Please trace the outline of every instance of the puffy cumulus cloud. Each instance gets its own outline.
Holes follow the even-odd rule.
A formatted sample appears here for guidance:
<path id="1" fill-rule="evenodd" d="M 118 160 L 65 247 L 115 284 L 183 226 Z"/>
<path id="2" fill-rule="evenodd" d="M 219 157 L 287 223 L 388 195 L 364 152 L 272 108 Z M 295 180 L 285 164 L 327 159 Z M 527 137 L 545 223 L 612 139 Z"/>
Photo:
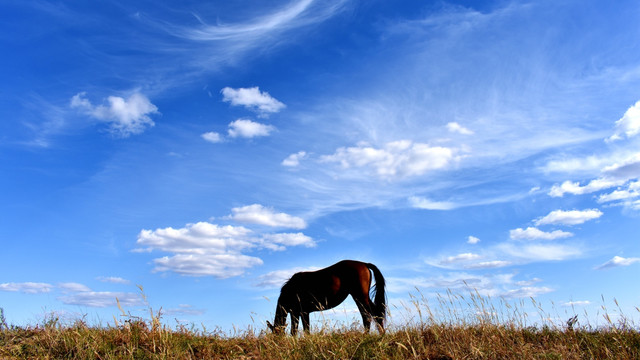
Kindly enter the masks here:
<path id="1" fill-rule="evenodd" d="M 205 222 L 199 222 L 194 224 L 187 224 L 184 228 L 175 229 L 170 227 L 153 230 L 143 230 L 139 233 L 137 243 L 139 247 L 136 252 L 164 251 L 171 254 L 153 260 L 155 272 L 171 272 L 188 276 L 213 276 L 219 278 L 226 278 L 243 275 L 247 270 L 263 263 L 259 257 L 248 255 L 247 252 L 263 250 L 281 251 L 293 246 L 313 247 L 317 244 L 312 238 L 300 233 L 274 233 L 260 234 L 242 226 L 226 225 L 222 226 Z M 250 222 L 256 224 L 302 228 L 307 226 L 303 220 L 283 213 L 276 213 L 272 210 L 259 205 L 234 209 L 234 215 L 226 218 L 231 220 Z"/>
<path id="2" fill-rule="evenodd" d="M 474 132 L 465 127 L 461 126 L 459 123 L 455 122 L 449 122 L 446 126 L 449 131 L 454 133 L 458 133 L 464 135 L 472 135 L 475 133 Z"/>
<path id="3" fill-rule="evenodd" d="M 238 253 L 230 253 L 220 254 L 185 254 L 181 253 L 173 256 L 167 256 L 155 259 L 154 260 L 155 267 L 153 271 L 158 272 L 163 272 L 170 271 L 178 274 L 190 276 L 212 276 L 218 278 L 228 278 L 242 275 L 247 269 L 255 266 L 262 265 L 262 259 Z"/>
<path id="4" fill-rule="evenodd" d="M 573 236 L 573 233 L 557 230 L 550 232 L 545 232 L 533 227 L 529 227 L 526 229 L 518 228 L 510 231 L 510 238 L 513 240 L 552 240 L 569 237 Z"/>
<path id="5" fill-rule="evenodd" d="M 307 157 L 307 153 L 304 151 L 300 151 L 300 152 L 293 154 L 289 155 L 286 159 L 283 160 L 281 164 L 284 166 L 291 167 L 295 167 L 299 166 L 301 160 Z"/>
<path id="6" fill-rule="evenodd" d="M 0 291 L 19 292 L 30 294 L 47 293 L 51 291 L 54 287 L 53 285 L 46 283 L 30 282 L 12 283 L 0 283 Z"/>
<path id="7" fill-rule="evenodd" d="M 259 204 L 255 204 L 246 206 L 233 208 L 232 213 L 228 218 L 238 222 L 262 225 L 273 227 L 281 227 L 299 229 L 303 229 L 307 227 L 307 224 L 304 219 L 290 215 L 285 213 L 277 212 L 273 209 Z"/>
<path id="8" fill-rule="evenodd" d="M 626 258 L 619 256 L 614 256 L 612 259 L 596 267 L 596 269 L 600 270 L 624 266 L 629 266 L 635 263 L 636 263 L 640 262 L 640 258 L 638 257 Z"/>
<path id="9" fill-rule="evenodd" d="M 624 137 L 629 138 L 638 135 L 640 132 L 640 101 L 638 101 L 626 111 L 622 118 L 616 121 L 616 130 L 614 134 L 607 141 L 614 141 L 623 139 Z"/>
<path id="10" fill-rule="evenodd" d="M 203 133 L 201 136 L 205 141 L 213 143 L 219 143 L 224 141 L 223 137 L 218 133 L 216 132 L 205 132 L 207 133 Z"/>
<path id="11" fill-rule="evenodd" d="M 226 87 L 221 90 L 224 102 L 228 102 L 233 106 L 243 106 L 253 111 L 263 114 L 273 113 L 278 112 L 284 108 L 285 104 L 272 97 L 266 92 L 261 92 L 258 87 L 232 89 L 234 88 Z"/>
<path id="12" fill-rule="evenodd" d="M 133 134 L 138 134 L 155 125 L 149 114 L 158 114 L 158 108 L 144 95 L 136 92 L 126 99 L 116 96 L 109 96 L 107 99 L 108 105 L 93 105 L 86 97 L 86 92 L 81 92 L 72 97 L 70 104 L 71 107 L 82 111 L 89 116 L 100 121 L 108 123 L 111 132 L 118 136 L 127 137 Z"/>
<path id="13" fill-rule="evenodd" d="M 383 178 L 419 176 L 434 170 L 446 169 L 459 159 L 456 149 L 413 142 L 408 140 L 388 142 L 383 148 L 376 148 L 363 143 L 353 147 L 344 147 L 337 149 L 334 154 L 320 157 L 322 162 L 339 163 L 344 169 L 355 168 L 363 168 L 368 169 L 378 176 Z"/>
<path id="14" fill-rule="evenodd" d="M 249 236 L 253 232 L 247 228 L 228 225 L 226 226 L 220 226 L 206 222 L 200 222 L 193 224 L 187 224 L 184 228 L 176 229 L 171 227 L 153 230 L 143 230 L 138 234 L 137 244 L 146 247 L 138 251 L 157 249 L 168 252 L 187 253 L 194 253 L 198 254 L 211 253 L 223 254 L 229 251 L 237 251 L 253 246 Z"/>
<path id="15" fill-rule="evenodd" d="M 244 138 L 249 138 L 269 136 L 276 128 L 272 126 L 256 122 L 246 119 L 239 119 L 234 121 L 229 124 L 228 135 L 233 138 L 241 137 Z M 211 135 L 208 137 L 212 138 L 215 136 Z"/>
<path id="16" fill-rule="evenodd" d="M 470 244 L 476 244 L 480 242 L 481 240 L 478 238 L 474 236 L 469 236 L 467 239 L 467 243 Z"/>
<path id="17" fill-rule="evenodd" d="M 152 230 L 142 230 L 138 236 L 137 244 L 143 246 L 137 251 L 147 251 L 158 250 L 175 254 L 154 259 L 155 266 L 153 271 L 158 272 L 171 271 L 182 275 L 197 276 L 203 276 L 207 275 L 220 278 L 224 278 L 241 275 L 248 268 L 262 264 L 261 259 L 242 254 L 241 251 L 255 247 L 255 240 L 251 238 L 252 231 L 243 227 L 221 226 L 204 222 L 193 224 L 188 224 L 183 228 L 178 229 L 168 228 Z"/>
<path id="18" fill-rule="evenodd" d="M 535 225 L 578 225 L 601 217 L 603 214 L 599 209 L 589 209 L 587 210 L 573 210 L 569 211 L 557 210 L 551 212 L 547 215 L 535 221 Z"/>

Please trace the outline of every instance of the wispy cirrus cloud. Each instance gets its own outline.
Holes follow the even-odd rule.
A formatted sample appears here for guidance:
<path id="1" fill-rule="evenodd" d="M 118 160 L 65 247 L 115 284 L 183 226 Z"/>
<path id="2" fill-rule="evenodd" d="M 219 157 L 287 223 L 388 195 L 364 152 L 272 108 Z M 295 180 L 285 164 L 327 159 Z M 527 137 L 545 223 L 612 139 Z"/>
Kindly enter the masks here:
<path id="1" fill-rule="evenodd" d="M 596 267 L 595 269 L 600 270 L 608 269 L 612 268 L 625 266 L 629 266 L 635 263 L 639 263 L 640 261 L 640 257 L 636 257 L 626 258 L 619 256 L 614 256 L 613 258 L 606 262 Z"/>
<path id="2" fill-rule="evenodd" d="M 545 232 L 533 227 L 529 227 L 525 229 L 519 228 L 510 231 L 510 238 L 514 240 L 554 240 L 573 236 L 573 233 L 557 230 L 550 232 Z"/>
<path id="3" fill-rule="evenodd" d="M 12 283 L 0 283 L 0 290 L 4 291 L 15 292 L 20 292 L 29 294 L 46 293 L 50 292 L 55 287 L 52 285 L 47 283 L 31 282 Z"/>
<path id="4" fill-rule="evenodd" d="M 595 209 L 588 209 L 586 210 L 571 210 L 567 211 L 563 210 L 555 210 L 535 221 L 535 225 L 579 225 L 591 220 L 597 219 L 603 215 L 602 211 Z"/>

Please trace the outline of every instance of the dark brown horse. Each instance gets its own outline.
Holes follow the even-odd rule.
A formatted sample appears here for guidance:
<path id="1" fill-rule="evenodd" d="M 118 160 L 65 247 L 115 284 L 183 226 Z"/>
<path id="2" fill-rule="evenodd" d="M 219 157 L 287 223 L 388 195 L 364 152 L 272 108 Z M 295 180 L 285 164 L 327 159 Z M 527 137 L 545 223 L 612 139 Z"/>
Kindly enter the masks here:
<path id="1" fill-rule="evenodd" d="M 317 271 L 296 273 L 283 285 L 278 301 L 273 325 L 267 321 L 268 327 L 275 333 L 282 333 L 286 327 L 286 316 L 291 313 L 291 334 L 296 336 L 299 319 L 301 318 L 303 326 L 305 332 L 309 332 L 309 313 L 334 308 L 344 301 L 348 295 L 352 296 L 360 312 L 365 329 L 369 331 L 372 317 L 376 322 L 380 332 L 384 331 L 384 323 L 386 311 L 385 286 L 385 280 L 378 268 L 373 264 L 350 260 L 343 260 L 331 266 Z M 369 295 L 373 279 L 375 279 L 375 300 L 372 302 Z"/>

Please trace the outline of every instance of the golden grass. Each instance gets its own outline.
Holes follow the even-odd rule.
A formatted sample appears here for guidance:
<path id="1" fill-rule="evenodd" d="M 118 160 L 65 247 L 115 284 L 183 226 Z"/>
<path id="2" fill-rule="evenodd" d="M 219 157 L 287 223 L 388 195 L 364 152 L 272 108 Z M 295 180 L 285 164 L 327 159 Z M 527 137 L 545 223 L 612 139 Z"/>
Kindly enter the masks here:
<path id="1" fill-rule="evenodd" d="M 53 317 L 34 327 L 4 326 L 0 333 L 0 358 L 77 359 L 408 359 L 640 359 L 640 334 L 637 327 L 618 310 L 615 323 L 603 305 L 605 325 L 595 327 L 588 324 L 582 325 L 573 320 L 561 325 L 555 324 L 532 298 L 531 305 L 537 306 L 540 322 L 533 322 L 530 315 L 523 311 L 524 303 L 511 304 L 502 299 L 484 298 L 475 293 L 463 297 L 449 292 L 444 296 L 438 297 L 435 305 L 430 307 L 425 297 L 413 299 L 404 325 L 394 325 L 384 334 L 365 334 L 357 327 L 325 326 L 310 334 L 298 337 L 273 335 L 250 329 L 242 333 L 229 336 L 219 331 L 213 332 L 180 326 L 173 328 L 161 324 L 160 313 L 155 314 L 150 310 L 149 320 L 123 313 L 125 320 L 106 327 L 88 326 L 82 319 L 66 325 Z"/>

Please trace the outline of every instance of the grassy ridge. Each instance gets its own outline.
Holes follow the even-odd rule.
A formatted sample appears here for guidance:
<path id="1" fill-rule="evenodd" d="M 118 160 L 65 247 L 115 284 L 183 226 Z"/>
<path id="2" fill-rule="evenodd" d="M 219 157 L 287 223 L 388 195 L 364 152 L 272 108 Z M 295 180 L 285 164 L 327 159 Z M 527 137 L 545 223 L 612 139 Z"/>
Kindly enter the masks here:
<path id="1" fill-rule="evenodd" d="M 299 337 L 273 335 L 250 329 L 242 333 L 229 336 L 219 332 L 210 332 L 179 326 L 173 329 L 161 323 L 160 313 L 154 315 L 150 308 L 150 320 L 142 319 L 122 312 L 126 320 L 107 327 L 88 326 L 82 319 L 65 325 L 56 318 L 49 319 L 34 327 L 15 327 L 0 323 L 0 358 L 83 359 L 161 359 L 165 358 L 194 359 L 514 359 L 640 359 L 640 333 L 637 326 L 619 311 L 612 317 L 603 305 L 605 326 L 580 325 L 574 318 L 560 325 L 549 320 L 551 316 L 540 309 L 539 316 L 547 322 L 529 324 L 530 317 L 523 309 L 524 303 L 510 304 L 501 299 L 496 303 L 475 293 L 465 297 L 447 292 L 432 308 L 424 298 L 414 301 L 411 317 L 405 320 L 406 325 L 394 325 L 384 334 L 363 334 L 359 327 L 324 326 L 319 331 Z"/>
<path id="2" fill-rule="evenodd" d="M 207 358 L 218 359 L 258 358 L 263 359 L 437 359 L 510 359 L 514 358 L 541 359 L 640 359 L 640 334 L 633 330 L 610 329 L 594 331 L 581 330 L 521 329 L 497 326 L 431 326 L 421 329 L 413 328 L 390 331 L 383 335 L 375 334 L 366 335 L 359 331 L 345 330 L 326 333 L 315 333 L 301 337 L 281 336 L 248 333 L 243 336 L 228 338 L 183 330 L 151 329 L 144 321 L 111 328 L 92 328 L 81 324 L 65 327 L 40 327 L 29 329 L 16 328 L 0 332 L 0 358 L 67 358 L 90 359 L 128 358 L 145 359 L 168 358 L 195 359 Z"/>

